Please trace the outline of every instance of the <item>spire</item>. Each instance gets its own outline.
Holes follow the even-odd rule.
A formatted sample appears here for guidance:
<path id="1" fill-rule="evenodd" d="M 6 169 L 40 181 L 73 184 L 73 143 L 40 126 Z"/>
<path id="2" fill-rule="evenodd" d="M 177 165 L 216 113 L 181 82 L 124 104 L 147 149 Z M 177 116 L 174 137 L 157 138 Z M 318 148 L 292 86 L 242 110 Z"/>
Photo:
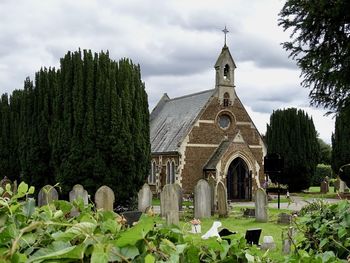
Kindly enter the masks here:
<path id="1" fill-rule="evenodd" d="M 226 24 L 225 27 L 222 31 L 224 34 L 224 47 L 226 47 L 226 36 L 228 32 L 229 34 L 229 32 L 226 27 Z"/>

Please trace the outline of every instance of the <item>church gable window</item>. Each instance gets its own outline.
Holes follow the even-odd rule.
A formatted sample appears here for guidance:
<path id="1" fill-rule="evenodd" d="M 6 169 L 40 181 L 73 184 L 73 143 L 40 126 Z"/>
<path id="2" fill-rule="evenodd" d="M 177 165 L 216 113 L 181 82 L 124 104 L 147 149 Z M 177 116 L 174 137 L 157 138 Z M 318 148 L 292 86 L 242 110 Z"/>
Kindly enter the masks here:
<path id="1" fill-rule="evenodd" d="M 228 129 L 230 126 L 232 122 L 232 120 L 229 114 L 225 113 L 223 113 L 219 115 L 217 119 L 217 123 L 220 128 L 224 130 Z"/>

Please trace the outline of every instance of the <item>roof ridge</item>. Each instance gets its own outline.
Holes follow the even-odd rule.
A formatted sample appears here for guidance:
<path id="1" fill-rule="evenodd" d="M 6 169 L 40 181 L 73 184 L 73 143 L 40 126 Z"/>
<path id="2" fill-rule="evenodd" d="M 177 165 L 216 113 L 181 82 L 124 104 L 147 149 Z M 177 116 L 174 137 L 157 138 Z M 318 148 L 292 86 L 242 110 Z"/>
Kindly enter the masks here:
<path id="1" fill-rule="evenodd" d="M 207 89 L 209 90 L 205 90 L 203 91 L 190 94 L 189 94 L 182 96 L 169 99 L 167 102 L 171 101 L 185 98 L 193 96 L 198 95 L 212 91 L 216 90 L 214 89 Z"/>

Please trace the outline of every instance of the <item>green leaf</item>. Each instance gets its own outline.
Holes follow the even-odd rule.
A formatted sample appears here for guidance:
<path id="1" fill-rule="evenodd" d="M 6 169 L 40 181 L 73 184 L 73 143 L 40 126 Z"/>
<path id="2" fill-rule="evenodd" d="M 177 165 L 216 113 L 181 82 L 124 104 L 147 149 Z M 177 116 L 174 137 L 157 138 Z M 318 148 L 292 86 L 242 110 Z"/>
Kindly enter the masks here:
<path id="1" fill-rule="evenodd" d="M 79 234 L 88 235 L 92 235 L 96 227 L 96 224 L 89 222 L 83 222 L 75 224 L 65 232 L 70 233 L 72 233 L 76 235 L 81 235 Z"/>
<path id="2" fill-rule="evenodd" d="M 225 259 L 229 250 L 230 246 L 226 240 L 223 240 L 221 244 L 222 249 L 221 249 L 220 253 L 220 257 L 222 260 Z"/>
<path id="3" fill-rule="evenodd" d="M 27 262 L 27 256 L 24 254 L 17 252 L 16 252 L 11 259 L 11 263 L 23 263 Z M 1 262 L 3 262 L 2 260 Z"/>
<path id="4" fill-rule="evenodd" d="M 198 247 L 193 245 L 191 245 L 191 247 L 190 245 L 186 251 L 186 254 L 188 262 L 197 263 L 201 262 L 199 260 L 198 254 L 199 256 L 200 251 Z"/>
<path id="5" fill-rule="evenodd" d="M 344 227 L 340 227 L 338 230 L 338 237 L 341 238 L 342 238 L 347 235 L 347 229 Z"/>
<path id="6" fill-rule="evenodd" d="M 137 225 L 130 228 L 121 234 L 119 239 L 116 241 L 116 245 L 120 247 L 123 247 L 127 245 L 135 245 L 137 241 L 143 239 L 148 232 L 152 229 L 154 224 L 153 219 L 153 218 L 145 216 L 143 216 Z"/>
<path id="7" fill-rule="evenodd" d="M 29 191 L 28 189 L 28 194 L 34 194 L 35 191 L 35 187 L 34 186 L 30 186 Z"/>
<path id="8" fill-rule="evenodd" d="M 254 256 L 251 255 L 247 253 L 246 252 L 245 256 L 248 262 L 250 263 L 254 263 Z"/>
<path id="9" fill-rule="evenodd" d="M 31 217 L 35 210 L 35 199 L 33 198 L 28 198 L 24 204 L 23 207 L 23 213 L 27 218 L 30 217 Z"/>
<path id="10" fill-rule="evenodd" d="M 17 197 L 20 198 L 24 196 L 27 192 L 28 190 L 28 186 L 25 182 L 21 182 L 19 186 L 18 187 L 17 193 Z"/>
<path id="11" fill-rule="evenodd" d="M 154 263 L 155 261 L 155 259 L 153 255 L 149 254 L 147 255 L 146 256 L 144 260 L 145 260 L 145 263 Z"/>
<path id="12" fill-rule="evenodd" d="M 101 231 L 104 233 L 109 232 L 113 234 L 114 234 L 118 231 L 120 226 L 115 219 L 109 219 L 107 220 L 102 222 L 101 225 Z"/>
<path id="13" fill-rule="evenodd" d="M 323 238 L 325 239 L 322 239 L 319 245 L 320 248 L 323 248 L 329 241 L 329 239 L 327 238 Z"/>
<path id="14" fill-rule="evenodd" d="M 139 251 L 136 246 L 126 246 L 122 248 L 121 248 L 120 252 L 124 257 L 129 259 L 133 259 L 137 256 L 139 255 Z"/>
<path id="15" fill-rule="evenodd" d="M 93 251 L 91 257 L 91 263 L 107 263 L 108 261 L 108 255 L 106 252 L 106 244 L 95 244 L 93 247 Z"/>

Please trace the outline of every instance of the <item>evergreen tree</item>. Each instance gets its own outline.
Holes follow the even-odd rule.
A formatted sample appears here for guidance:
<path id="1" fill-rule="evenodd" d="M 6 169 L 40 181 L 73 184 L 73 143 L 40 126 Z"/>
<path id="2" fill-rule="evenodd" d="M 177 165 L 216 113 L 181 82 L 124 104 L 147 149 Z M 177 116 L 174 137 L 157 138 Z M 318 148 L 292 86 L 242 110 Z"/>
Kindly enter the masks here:
<path id="1" fill-rule="evenodd" d="M 317 139 L 317 134 L 312 119 L 304 111 L 292 108 L 274 111 L 270 118 L 270 123 L 267 127 L 266 137 L 268 154 L 279 153 L 284 159 L 284 169 L 282 175 L 279 177 L 272 175 L 270 177 L 272 181 L 288 185 L 290 191 L 297 191 L 307 189 L 310 185 L 311 176 L 313 175 L 319 160 L 319 147 Z"/>
<path id="2" fill-rule="evenodd" d="M 147 94 L 141 79 L 140 68 L 127 59 L 123 59 L 118 62 L 111 60 L 108 52 L 93 55 L 90 51 L 68 52 L 61 60 L 59 70 L 43 68 L 35 74 L 34 84 L 28 77 L 25 81 L 23 90 L 14 92 L 9 101 L 8 97 L 5 93 L 0 99 L 0 172 L 10 178 L 23 180 L 39 189 L 46 184 L 60 182 L 64 196 L 77 183 L 82 184 L 90 193 L 94 193 L 100 185 L 106 184 L 115 191 L 119 203 L 127 202 L 136 193 L 147 177 L 150 158 L 149 125 Z"/>
<path id="3" fill-rule="evenodd" d="M 350 164 L 350 143 L 349 139 L 350 129 L 350 107 L 345 108 L 339 112 L 336 118 L 335 125 L 335 130 L 333 135 L 332 133 L 332 168 L 335 173 L 339 175 L 343 181 L 345 181 L 348 186 L 350 186 L 350 167 L 348 166 L 343 169 L 346 173 L 341 173 L 339 174 L 339 170 L 343 165 Z"/>

